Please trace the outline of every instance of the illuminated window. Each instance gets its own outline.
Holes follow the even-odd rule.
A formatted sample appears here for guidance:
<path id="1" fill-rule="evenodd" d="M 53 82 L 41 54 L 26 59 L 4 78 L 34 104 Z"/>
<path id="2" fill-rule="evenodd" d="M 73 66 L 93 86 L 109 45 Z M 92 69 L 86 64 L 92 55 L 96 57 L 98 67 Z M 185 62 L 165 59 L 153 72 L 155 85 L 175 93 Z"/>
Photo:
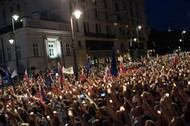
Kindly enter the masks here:
<path id="1" fill-rule="evenodd" d="M 47 38 L 46 48 L 47 54 L 51 60 L 52 59 L 53 59 L 61 57 L 61 55 L 62 55 L 60 42 L 58 38 Z M 38 51 L 38 47 L 36 44 L 35 49 L 36 47 L 36 52 L 39 56 L 38 52 L 39 50 Z"/>
<path id="2" fill-rule="evenodd" d="M 54 43 L 48 43 L 48 49 L 49 47 L 48 51 L 49 49 L 49 55 L 50 57 L 54 57 L 55 55 Z"/>

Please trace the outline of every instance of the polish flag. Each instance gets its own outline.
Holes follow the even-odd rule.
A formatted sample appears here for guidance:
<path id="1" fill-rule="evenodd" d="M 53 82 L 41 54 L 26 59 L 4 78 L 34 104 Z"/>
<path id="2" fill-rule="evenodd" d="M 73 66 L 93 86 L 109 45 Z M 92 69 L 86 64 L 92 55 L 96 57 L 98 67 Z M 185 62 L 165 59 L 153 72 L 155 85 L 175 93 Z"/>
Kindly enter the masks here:
<path id="1" fill-rule="evenodd" d="M 80 76 L 82 82 L 83 81 L 85 80 L 85 76 L 84 69 L 82 69 L 82 72 Z"/>
<path id="2" fill-rule="evenodd" d="M 24 77 L 24 81 L 28 82 L 27 83 L 28 86 L 29 84 L 29 80 L 27 72 L 27 70 L 25 70 Z"/>
<path id="3" fill-rule="evenodd" d="M 126 72 L 123 67 L 123 59 L 120 55 L 119 61 L 120 59 L 120 75 L 124 75 Z"/>

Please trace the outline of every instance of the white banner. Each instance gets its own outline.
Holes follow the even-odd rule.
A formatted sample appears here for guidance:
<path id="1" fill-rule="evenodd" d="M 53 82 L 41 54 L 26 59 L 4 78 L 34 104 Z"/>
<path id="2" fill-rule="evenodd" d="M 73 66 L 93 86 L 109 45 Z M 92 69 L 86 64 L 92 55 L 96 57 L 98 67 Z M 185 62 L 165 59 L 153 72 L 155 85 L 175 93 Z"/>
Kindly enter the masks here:
<path id="1" fill-rule="evenodd" d="M 63 66 L 62 71 L 63 73 L 68 74 L 74 74 L 73 67 L 65 68 Z"/>

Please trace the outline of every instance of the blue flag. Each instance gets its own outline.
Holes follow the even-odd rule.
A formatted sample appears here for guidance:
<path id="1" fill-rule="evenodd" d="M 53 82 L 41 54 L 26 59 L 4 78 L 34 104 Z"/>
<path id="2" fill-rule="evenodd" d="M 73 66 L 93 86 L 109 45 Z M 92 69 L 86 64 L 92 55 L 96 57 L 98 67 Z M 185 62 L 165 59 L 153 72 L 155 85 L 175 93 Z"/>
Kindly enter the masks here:
<path id="1" fill-rule="evenodd" d="M 12 84 L 11 75 L 7 67 L 6 66 L 2 66 L 1 71 L 2 80 L 2 84 L 5 88 L 5 86 L 10 86 Z"/>
<path id="2" fill-rule="evenodd" d="M 49 87 L 51 87 L 52 80 L 51 75 L 48 75 L 45 80 L 45 84 Z"/>
<path id="3" fill-rule="evenodd" d="M 112 56 L 111 67 L 110 71 L 112 76 L 117 77 L 118 75 L 117 66 L 116 65 L 115 52 L 113 48 L 112 52 Z"/>
<path id="4" fill-rule="evenodd" d="M 48 101 L 47 97 L 46 97 L 42 87 L 40 86 L 39 85 L 40 95 L 40 100 L 41 104 L 44 104 L 48 102 Z"/>
<path id="5" fill-rule="evenodd" d="M 85 66 L 87 70 L 90 70 L 91 66 L 89 59 L 87 62 L 86 60 Z"/>

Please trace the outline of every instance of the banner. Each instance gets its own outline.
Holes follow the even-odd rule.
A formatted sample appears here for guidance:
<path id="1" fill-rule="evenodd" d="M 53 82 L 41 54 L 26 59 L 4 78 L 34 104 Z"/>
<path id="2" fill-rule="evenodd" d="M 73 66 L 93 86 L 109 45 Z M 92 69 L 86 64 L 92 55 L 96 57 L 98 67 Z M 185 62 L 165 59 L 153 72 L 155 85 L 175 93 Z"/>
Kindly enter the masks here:
<path id="1" fill-rule="evenodd" d="M 65 74 L 74 74 L 74 72 L 73 67 L 65 68 L 63 66 L 62 72 Z"/>

